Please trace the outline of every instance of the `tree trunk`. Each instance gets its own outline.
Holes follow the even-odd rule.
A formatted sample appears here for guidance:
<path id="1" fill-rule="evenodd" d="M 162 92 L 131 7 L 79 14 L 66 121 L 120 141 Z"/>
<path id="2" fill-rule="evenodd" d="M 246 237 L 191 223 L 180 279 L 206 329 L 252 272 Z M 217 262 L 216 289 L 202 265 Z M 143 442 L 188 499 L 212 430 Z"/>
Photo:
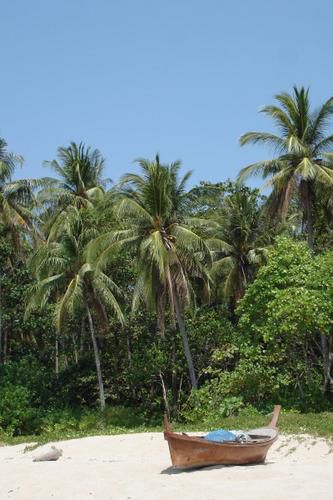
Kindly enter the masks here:
<path id="1" fill-rule="evenodd" d="M 87 314 L 92 343 L 93 345 L 95 360 L 99 391 L 101 412 L 105 410 L 105 402 L 104 387 L 101 368 L 99 352 L 96 337 L 92 317 L 88 305 L 86 305 Z"/>
<path id="2" fill-rule="evenodd" d="M 7 360 L 7 355 L 8 339 L 8 335 L 7 328 L 4 328 L 3 331 L 3 363 L 6 364 Z"/>
<path id="3" fill-rule="evenodd" d="M 129 328 L 126 328 L 124 331 L 126 343 L 126 347 L 127 363 L 126 370 L 131 370 L 132 364 L 132 347 L 131 336 Z M 129 385 L 132 398 L 135 399 L 136 397 L 136 388 L 135 383 L 134 385 L 131 379 L 130 380 Z"/>
<path id="4" fill-rule="evenodd" d="M 60 366 L 66 369 L 68 368 L 68 360 L 66 352 L 67 347 L 66 342 L 65 335 L 64 331 L 60 331 L 58 334 L 58 338 L 59 358 L 59 366 Z"/>
<path id="5" fill-rule="evenodd" d="M 84 352 L 85 331 L 85 322 L 86 318 L 84 315 L 81 319 L 81 326 L 80 335 L 79 346 L 80 344 L 79 351 L 79 352 L 81 356 Z"/>
<path id="6" fill-rule="evenodd" d="M 56 377 L 58 377 L 59 373 L 59 340 L 58 333 L 56 333 L 55 342 L 55 369 Z"/>
<path id="7" fill-rule="evenodd" d="M 71 334 L 73 347 L 74 361 L 77 366 L 78 362 L 78 354 L 77 343 L 77 339 L 75 338 L 75 334 L 73 329 L 71 332 Z"/>
<path id="8" fill-rule="evenodd" d="M 315 250 L 314 249 L 313 220 L 312 216 L 313 200 L 313 195 L 312 186 L 310 181 L 301 181 L 301 199 L 303 207 L 303 220 L 302 229 L 304 232 L 304 225 L 306 228 L 308 245 L 311 251 Z"/>
<path id="9" fill-rule="evenodd" d="M 130 366 L 132 361 L 132 352 L 131 339 L 129 330 L 126 330 L 125 338 L 126 340 L 126 352 L 128 361 L 128 365 Z"/>
<path id="10" fill-rule="evenodd" d="M 167 397 L 167 393 L 163 377 L 162 373 L 160 370 L 159 375 L 161 382 L 162 390 L 163 394 L 163 398 L 165 407 L 165 409 L 168 419 L 170 419 L 170 410 L 168 401 Z"/>
<path id="11" fill-rule="evenodd" d="M 172 342 L 172 365 L 171 382 L 172 396 L 172 400 L 173 412 L 175 413 L 178 403 L 178 391 L 177 382 L 176 361 L 176 349 L 175 340 L 173 337 Z"/>
<path id="12" fill-rule="evenodd" d="M 165 339 L 165 295 L 162 293 L 160 293 L 158 299 L 158 304 L 157 325 L 157 331 L 160 336 L 164 341 Z"/>
<path id="13" fill-rule="evenodd" d="M 310 187 L 309 189 L 309 193 L 310 191 L 309 197 L 309 201 L 307 209 L 307 229 L 308 245 L 312 252 L 313 250 L 314 252 L 314 239 L 313 230 L 312 209 L 312 195 Z"/>
<path id="14" fill-rule="evenodd" d="M 178 293 L 175 286 L 173 286 L 173 296 L 178 326 L 181 334 L 182 339 L 186 358 L 190 377 L 192 388 L 197 388 L 197 381 L 194 369 L 192 357 L 191 353 L 188 339 L 182 314 L 179 301 Z"/>
<path id="15" fill-rule="evenodd" d="M 119 373 L 120 369 L 120 342 L 118 332 L 117 328 L 116 330 L 115 328 L 113 333 L 114 335 L 114 349 L 115 359 L 115 363 L 117 374 Z"/>
<path id="16" fill-rule="evenodd" d="M 333 368 L 333 341 L 332 337 L 328 337 L 321 333 L 321 346 L 324 364 L 324 382 L 323 391 L 326 397 L 331 401 L 333 400 L 333 372 L 332 374 Z"/>

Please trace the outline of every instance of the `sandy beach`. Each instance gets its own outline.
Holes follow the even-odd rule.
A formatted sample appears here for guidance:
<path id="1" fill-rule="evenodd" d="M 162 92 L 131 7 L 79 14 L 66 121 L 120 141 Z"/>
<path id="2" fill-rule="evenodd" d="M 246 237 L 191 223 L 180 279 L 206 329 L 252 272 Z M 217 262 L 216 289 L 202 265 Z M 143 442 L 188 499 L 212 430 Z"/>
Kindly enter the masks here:
<path id="1" fill-rule="evenodd" d="M 214 467 L 184 472 L 173 471 L 170 466 L 170 460 L 167 444 L 160 433 L 147 433 L 112 436 L 100 436 L 59 442 L 55 445 L 63 449 L 63 456 L 56 462 L 33 462 L 33 458 L 50 447 L 51 443 L 32 451 L 24 453 L 25 445 L 0 447 L 0 498 L 16 500 L 84 500 L 88 499 L 109 500 L 167 500 L 176 499 L 203 500 L 252 499 L 258 500 L 283 499 L 322 500 L 332 498 L 333 478 L 333 449 L 323 440 L 305 436 L 281 436 L 271 449 L 265 464 L 252 466 Z"/>

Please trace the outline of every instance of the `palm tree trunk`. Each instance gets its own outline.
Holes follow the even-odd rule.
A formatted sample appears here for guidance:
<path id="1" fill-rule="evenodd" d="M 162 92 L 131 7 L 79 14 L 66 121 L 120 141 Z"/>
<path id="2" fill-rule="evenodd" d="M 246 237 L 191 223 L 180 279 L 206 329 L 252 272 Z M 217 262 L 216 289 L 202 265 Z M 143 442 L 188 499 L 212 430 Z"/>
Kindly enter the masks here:
<path id="1" fill-rule="evenodd" d="M 94 327 L 92 317 L 88 305 L 86 305 L 86 308 L 89 326 L 94 352 L 97 375 L 99 391 L 101 412 L 105 410 L 105 402 L 104 387 L 102 375 L 100 359 L 98 347 Z"/>
<path id="2" fill-rule="evenodd" d="M 55 369 L 56 377 L 58 377 L 59 373 L 59 340 L 58 333 L 56 333 L 55 340 Z"/>
<path id="3" fill-rule="evenodd" d="M 187 362 L 190 377 L 192 388 L 197 388 L 197 381 L 196 377 L 191 353 L 187 334 L 186 332 L 185 325 L 182 314 L 179 301 L 178 293 L 175 286 L 173 286 L 173 297 L 175 308 L 177 321 L 178 325 L 181 335 L 183 343 L 185 355 Z"/>
<path id="4" fill-rule="evenodd" d="M 127 366 L 126 368 L 128 371 L 127 373 L 131 370 L 132 366 L 132 344 L 131 337 L 130 328 L 126 328 L 124 332 L 125 336 L 126 344 Z M 129 385 L 132 398 L 135 399 L 136 397 L 136 385 L 132 382 L 131 378 L 129 384 Z"/>
<path id="5" fill-rule="evenodd" d="M 163 397 L 165 408 L 165 409 L 168 419 L 170 418 L 170 409 L 167 397 L 167 393 L 166 389 L 162 372 L 160 370 L 159 375 L 161 382 Z"/>
<path id="6" fill-rule="evenodd" d="M 81 320 L 80 338 L 79 343 L 79 353 L 81 356 L 84 352 L 85 334 L 85 324 L 86 318 L 84 315 Z"/>
<path id="7" fill-rule="evenodd" d="M 312 194 L 310 194 L 310 198 L 309 203 L 307 209 L 307 229 L 308 245 L 312 252 L 313 250 L 314 252 L 314 239 L 313 228 L 312 209 Z"/>
<path id="8" fill-rule="evenodd" d="M 114 348 L 115 362 L 116 372 L 118 373 L 120 369 L 120 343 L 119 338 L 118 331 L 116 328 L 113 333 L 114 337 Z"/>
<path id="9" fill-rule="evenodd" d="M 176 410 L 178 401 L 178 394 L 177 381 L 176 360 L 176 351 L 175 338 L 172 338 L 172 358 L 171 356 L 172 364 L 171 380 L 172 400 L 172 406 L 174 411 Z"/>
<path id="10" fill-rule="evenodd" d="M 130 366 L 132 362 L 132 346 L 130 333 L 128 329 L 127 329 L 125 334 L 126 344 L 126 351 L 128 363 L 128 366 Z"/>
<path id="11" fill-rule="evenodd" d="M 77 341 L 73 330 L 71 335 L 72 337 L 73 349 L 74 359 L 76 366 L 78 363 L 78 356 Z"/>
<path id="12" fill-rule="evenodd" d="M 7 328 L 4 329 L 3 342 L 3 363 L 6 364 L 7 360 L 8 342 L 8 335 Z"/>
<path id="13" fill-rule="evenodd" d="M 333 341 L 332 337 L 328 337 L 321 333 L 321 342 L 322 352 L 324 363 L 324 383 L 323 390 L 326 397 L 331 401 L 333 400 L 333 376 L 332 372 L 333 368 Z"/>
<path id="14" fill-rule="evenodd" d="M 314 249 L 313 221 L 312 215 L 313 201 L 313 195 L 312 186 L 309 181 L 301 181 L 301 198 L 303 206 L 303 220 L 306 224 L 302 224 L 302 228 L 304 231 L 304 225 L 306 228 L 308 245 L 312 253 Z"/>
<path id="15" fill-rule="evenodd" d="M 165 339 L 165 297 L 163 293 L 160 293 L 158 299 L 158 303 L 157 324 L 157 331 L 160 336 L 164 341 Z"/>

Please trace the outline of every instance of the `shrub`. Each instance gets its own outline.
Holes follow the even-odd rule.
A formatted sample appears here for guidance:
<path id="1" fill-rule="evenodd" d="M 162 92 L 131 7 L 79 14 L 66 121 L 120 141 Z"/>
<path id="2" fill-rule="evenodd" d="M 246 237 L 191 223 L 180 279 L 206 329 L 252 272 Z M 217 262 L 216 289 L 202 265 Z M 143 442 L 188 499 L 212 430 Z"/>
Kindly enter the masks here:
<path id="1" fill-rule="evenodd" d="M 8 384 L 0 389 L 0 428 L 6 433 L 13 436 L 27 434 L 39 433 L 41 427 L 42 417 L 42 413 L 35 408 L 31 407 L 30 402 L 30 395 L 28 389 L 20 385 Z"/>

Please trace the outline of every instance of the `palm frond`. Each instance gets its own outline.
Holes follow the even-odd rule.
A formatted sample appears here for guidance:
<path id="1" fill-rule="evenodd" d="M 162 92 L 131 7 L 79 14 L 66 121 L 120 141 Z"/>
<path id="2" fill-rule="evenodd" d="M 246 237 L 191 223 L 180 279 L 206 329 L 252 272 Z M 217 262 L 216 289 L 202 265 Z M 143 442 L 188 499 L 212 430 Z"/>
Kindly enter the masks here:
<path id="1" fill-rule="evenodd" d="M 271 160 L 266 160 L 255 163 L 243 168 L 240 172 L 238 176 L 238 181 L 242 182 L 252 176 L 260 175 L 264 178 L 274 174 L 279 171 L 283 168 L 285 162 L 278 159 Z"/>

